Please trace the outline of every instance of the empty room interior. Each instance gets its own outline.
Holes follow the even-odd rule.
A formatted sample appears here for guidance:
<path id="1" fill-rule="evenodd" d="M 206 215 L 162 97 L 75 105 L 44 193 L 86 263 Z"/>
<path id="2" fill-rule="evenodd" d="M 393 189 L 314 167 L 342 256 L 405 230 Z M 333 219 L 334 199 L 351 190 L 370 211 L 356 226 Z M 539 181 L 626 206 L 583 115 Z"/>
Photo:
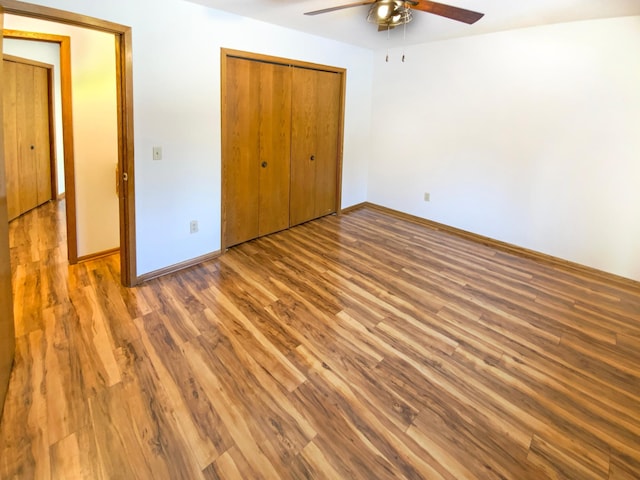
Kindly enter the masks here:
<path id="1" fill-rule="evenodd" d="M 0 0 L 1 93 L 0 187 L 0 479 L 514 479 L 640 479 L 640 3 L 636 0 L 554 0 L 511 2 L 504 0 L 297 0 L 110 0 Z"/>

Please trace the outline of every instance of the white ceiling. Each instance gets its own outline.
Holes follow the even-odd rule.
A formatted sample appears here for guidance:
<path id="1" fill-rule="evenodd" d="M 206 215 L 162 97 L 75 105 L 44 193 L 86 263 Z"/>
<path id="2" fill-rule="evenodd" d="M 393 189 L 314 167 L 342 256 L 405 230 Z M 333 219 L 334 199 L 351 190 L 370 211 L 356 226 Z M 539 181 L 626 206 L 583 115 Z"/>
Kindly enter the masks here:
<path id="1" fill-rule="evenodd" d="M 406 26 L 406 33 L 401 26 L 389 32 L 378 32 L 376 25 L 365 22 L 369 6 L 360 6 L 314 16 L 305 16 L 305 12 L 351 3 L 358 0 L 186 0 L 196 3 L 243 16 L 375 50 L 452 38 L 541 25 L 591 19 L 636 15 L 640 15 L 640 0 L 440 0 L 440 2 L 484 13 L 484 17 L 473 26 L 419 11 L 414 11 L 414 20 Z"/>

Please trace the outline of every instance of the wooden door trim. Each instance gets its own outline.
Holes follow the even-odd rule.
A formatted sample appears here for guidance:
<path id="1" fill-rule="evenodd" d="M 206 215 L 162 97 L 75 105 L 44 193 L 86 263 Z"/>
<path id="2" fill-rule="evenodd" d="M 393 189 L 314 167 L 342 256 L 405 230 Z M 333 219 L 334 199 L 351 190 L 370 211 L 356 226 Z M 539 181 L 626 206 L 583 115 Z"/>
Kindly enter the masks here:
<path id="1" fill-rule="evenodd" d="M 9 236 L 4 153 L 4 128 L 0 128 L 0 416 L 2 411 L 6 393 L 9 383 L 14 358 L 15 346 L 15 330 L 13 316 L 13 305 L 11 279 L 11 266 L 9 244 Z M 4 18 L 2 8 L 0 8 L 0 33 L 2 30 Z M 3 115 L 3 95 L 0 95 L 0 116 Z M 0 82 L 2 78 L 4 67 L 4 62 L 0 62 Z M 0 52 L 2 49 L 2 35 L 0 35 Z"/>
<path id="2" fill-rule="evenodd" d="M 345 101 L 346 87 L 346 68 L 330 66 L 297 60 L 226 48 L 221 48 L 221 63 L 220 67 L 221 75 L 221 174 L 222 181 L 221 198 L 221 251 L 226 250 L 225 239 L 225 218 L 228 201 L 226 184 L 227 164 L 227 156 L 229 137 L 226 123 L 227 103 L 226 99 L 227 85 L 227 59 L 236 58 L 282 65 L 299 68 L 305 68 L 339 74 L 341 79 L 340 112 L 339 116 L 337 165 L 336 182 L 336 213 L 341 214 L 342 171 L 343 159 Z"/>
<path id="3" fill-rule="evenodd" d="M 238 58 L 243 59 L 296 67 L 336 73 L 346 73 L 346 69 L 342 68 L 298 60 L 244 51 L 225 48 L 221 48 L 222 54 L 226 57 Z"/>
<path id="4" fill-rule="evenodd" d="M 135 250 L 136 241 L 135 228 L 135 203 L 133 117 L 132 35 L 130 27 L 74 13 L 13 0 L 0 0 L 0 13 L 4 13 L 33 18 L 111 33 L 115 36 L 118 113 L 118 149 L 119 155 L 118 164 L 122 177 L 119 206 L 121 273 L 121 283 L 126 286 L 133 286 L 139 283 Z M 75 205 L 75 198 L 71 199 L 67 196 L 67 208 L 71 202 Z M 69 55 L 64 61 L 70 65 L 70 49 Z M 1 156 L 0 167 L 4 168 L 4 160 Z M 77 240 L 75 244 L 75 256 L 77 261 Z M 71 184 L 76 185 L 72 177 L 67 185 Z M 61 47 L 61 69 L 63 61 Z M 68 146 L 65 140 L 65 153 Z M 71 93 L 69 81 L 69 99 Z M 75 223 L 71 229 L 75 232 Z M 71 152 L 73 143 L 71 138 Z"/>

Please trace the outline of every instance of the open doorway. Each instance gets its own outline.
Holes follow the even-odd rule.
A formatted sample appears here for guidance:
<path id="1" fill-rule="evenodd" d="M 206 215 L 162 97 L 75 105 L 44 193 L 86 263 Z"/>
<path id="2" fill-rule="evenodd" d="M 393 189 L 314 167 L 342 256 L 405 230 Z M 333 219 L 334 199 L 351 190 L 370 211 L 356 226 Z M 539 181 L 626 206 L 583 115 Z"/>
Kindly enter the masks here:
<path id="1" fill-rule="evenodd" d="M 115 37 L 117 109 L 117 157 L 118 209 L 119 222 L 121 281 L 124 286 L 134 286 L 137 280 L 134 244 L 135 246 L 133 160 L 132 82 L 131 65 L 131 28 L 104 21 L 35 5 L 7 0 L 0 0 L 0 9 L 9 14 L 67 24 L 108 33 Z M 75 175 L 73 162 L 67 163 L 67 152 L 73 153 L 73 141 L 72 128 L 65 129 L 65 176 L 67 209 L 73 211 L 76 201 L 70 186 L 75 186 Z M 73 250 L 77 243 L 72 239 L 69 243 L 69 257 L 72 262 L 78 258 L 77 250 Z M 74 215 L 69 215 L 67 221 L 68 234 L 73 235 L 76 227 Z M 69 53 L 65 53 L 61 42 L 61 68 L 70 62 Z M 4 168 L 4 160 L 1 154 L 0 168 Z M 0 143 L 0 153 L 5 146 Z M 70 122 L 70 115 L 63 114 Z"/>
<path id="2" fill-rule="evenodd" d="M 68 194 L 71 207 L 67 212 L 66 221 L 68 261 L 74 265 L 78 260 L 75 226 L 75 183 L 71 182 L 67 193 L 65 174 L 73 177 L 74 163 L 72 112 L 70 93 L 71 72 L 68 59 L 70 58 L 70 37 L 37 32 L 3 29 L 3 53 L 28 59 L 41 61 L 51 64 L 51 95 L 49 103 L 50 123 L 49 128 L 50 134 L 52 167 L 51 198 L 60 200 Z M 7 149 L 11 150 L 11 143 L 17 139 L 5 136 L 5 164 L 8 187 L 11 182 L 9 175 L 10 158 L 7 157 Z M 6 77 L 8 73 L 5 68 L 4 76 L 3 91 L 7 92 L 11 79 Z M 21 97 L 25 97 L 14 91 L 14 103 Z M 15 218 L 9 206 L 9 219 Z M 8 113 L 8 106 L 5 100 L 5 118 Z M 25 98 L 22 98 L 21 102 L 29 101 Z M 12 127 L 7 124 L 4 129 Z"/>
<path id="3" fill-rule="evenodd" d="M 4 22 L 5 14 L 38 19 L 100 31 L 113 35 L 115 46 L 115 55 L 117 147 L 117 166 L 119 190 L 117 199 L 120 245 L 120 271 L 121 283 L 126 286 L 132 286 L 138 283 L 135 252 L 135 206 L 133 144 L 133 92 L 131 42 L 131 28 L 77 14 L 12 0 L 0 0 L 0 51 L 2 51 Z M 0 129 L 0 412 L 3 403 L 11 372 L 15 349 L 15 330 L 13 318 L 13 299 L 11 281 L 11 274 L 5 180 L 4 141 L 3 129 Z M 66 173 L 65 181 L 69 183 L 74 182 L 72 170 Z M 0 63 L 0 91 L 4 88 L 2 63 Z M 2 102 L 0 98 L 0 115 L 2 115 Z M 68 137 L 72 147 L 72 137 Z"/>

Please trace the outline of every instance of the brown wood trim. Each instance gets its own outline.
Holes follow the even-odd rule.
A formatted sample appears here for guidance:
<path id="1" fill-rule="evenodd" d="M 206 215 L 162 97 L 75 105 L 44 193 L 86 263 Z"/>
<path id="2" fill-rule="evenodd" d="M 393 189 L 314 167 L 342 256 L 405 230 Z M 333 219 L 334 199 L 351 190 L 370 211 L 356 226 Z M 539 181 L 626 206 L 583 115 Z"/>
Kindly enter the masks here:
<path id="1" fill-rule="evenodd" d="M 301 68 L 306 68 L 335 73 L 341 75 L 341 99 L 339 125 L 339 138 L 336 181 L 336 213 L 341 214 L 343 152 L 344 146 L 344 127 L 346 84 L 346 68 L 336 67 L 255 53 L 225 48 L 221 48 L 220 64 L 221 78 L 221 175 L 222 182 L 221 189 L 221 250 L 223 251 L 228 247 L 225 243 L 225 234 L 227 191 L 225 179 L 227 174 L 226 153 L 228 149 L 228 141 L 229 137 L 226 124 L 227 103 L 226 98 L 227 58 L 241 58 L 256 61 L 260 61 Z"/>
<path id="2" fill-rule="evenodd" d="M 145 282 L 156 278 L 177 272 L 185 269 L 217 258 L 222 254 L 221 251 L 216 251 L 211 253 L 185 261 L 160 269 L 138 276 L 139 283 Z"/>
<path id="3" fill-rule="evenodd" d="M 486 246 L 522 257 L 594 277 L 599 278 L 603 281 L 628 288 L 640 288 L 640 281 L 635 280 L 557 257 L 515 245 L 434 221 L 368 202 L 365 202 L 349 208 L 349 212 L 363 208 L 369 208 L 383 212 L 405 220 L 430 227 L 435 230 L 446 232 Z"/>
<path id="4" fill-rule="evenodd" d="M 4 129 L 0 127 L 0 417 L 1 417 L 14 361 L 15 343 L 14 310 L 13 306 L 11 261 L 9 243 L 9 230 L 7 206 L 4 149 Z M 0 32 L 2 31 L 4 18 L 2 7 L 0 5 Z M 0 120 L 3 115 L 3 95 L 0 95 Z M 2 79 L 4 63 L 0 61 L 0 80 Z M 0 51 L 2 51 L 3 38 L 0 34 Z"/>
<path id="5" fill-rule="evenodd" d="M 340 73 L 346 73 L 346 69 L 342 68 L 298 60 L 244 51 L 225 48 L 221 48 L 222 57 L 226 57 L 239 58 L 278 64 L 281 65 L 294 66 L 300 68 L 305 68 L 329 72 Z"/>
<path id="6" fill-rule="evenodd" d="M 78 263 L 77 244 L 77 223 L 75 193 L 75 165 L 72 104 L 71 55 L 71 44 L 70 37 L 66 36 L 35 32 L 30 32 L 14 30 L 3 30 L 3 36 L 9 38 L 55 43 L 60 46 L 60 69 L 63 139 L 64 155 L 64 165 L 66 204 L 66 219 L 68 260 L 70 264 Z"/>
<path id="7" fill-rule="evenodd" d="M 373 205 L 366 202 L 363 202 L 341 209 L 341 213 L 344 214 L 358 210 L 369 206 L 374 209 Z"/>
<path id="8" fill-rule="evenodd" d="M 0 0 L 0 10 L 10 14 L 34 18 L 112 33 L 120 47 L 115 50 L 120 55 L 116 60 L 121 70 L 118 83 L 122 89 L 120 98 L 122 103 L 117 108 L 122 116 L 119 127 L 119 135 L 123 135 L 121 142 L 119 154 L 120 171 L 128 173 L 129 181 L 126 190 L 127 194 L 120 203 L 120 222 L 125 222 L 124 234 L 121 233 L 121 239 L 125 238 L 125 243 L 120 245 L 121 253 L 121 269 L 122 283 L 126 286 L 132 286 L 138 283 L 135 249 L 135 185 L 134 181 L 133 94 L 132 61 L 132 33 L 130 27 L 70 12 L 14 0 Z M 74 252 L 69 251 L 69 258 L 73 254 L 77 261 L 77 239 L 73 239 Z M 61 49 L 61 68 L 65 61 L 70 65 L 70 53 L 65 59 Z M 75 204 L 75 198 L 67 193 L 68 204 Z M 68 231 L 76 232 L 75 224 L 67 226 Z M 68 146 L 65 136 L 65 152 Z M 70 183 L 75 182 L 72 177 Z M 69 181 L 65 176 L 65 182 Z"/>
<path id="9" fill-rule="evenodd" d="M 14 0 L 0 0 L 0 5 L 6 14 L 11 14 L 61 23 L 66 24 L 84 27 L 109 33 L 122 34 L 122 25 L 79 14 L 57 9 Z"/>
<path id="10" fill-rule="evenodd" d="M 338 133 L 337 163 L 336 178 L 336 214 L 340 214 L 342 211 L 341 205 L 342 197 L 342 180 L 343 162 L 344 140 L 344 125 L 346 93 L 346 84 L 347 80 L 346 77 L 347 73 L 345 68 L 341 73 L 341 100 Z"/>
<path id="11" fill-rule="evenodd" d="M 229 139 L 226 122 L 227 114 L 227 100 L 226 96 L 227 88 L 227 60 L 230 56 L 230 52 L 236 52 L 222 48 L 220 55 L 220 71 L 221 79 L 220 86 L 221 130 L 221 211 L 220 236 L 221 252 L 227 248 L 225 237 L 227 214 L 227 210 L 226 206 L 228 194 L 228 188 L 226 180 L 227 176 L 227 165 L 226 158 L 229 147 Z"/>
<path id="12" fill-rule="evenodd" d="M 116 254 L 120 252 L 120 248 L 109 249 L 104 251 L 82 256 L 78 258 L 78 263 L 99 259 L 110 256 Z"/>
<path id="13" fill-rule="evenodd" d="M 47 71 L 48 87 L 48 109 L 49 119 L 48 123 L 49 127 L 49 139 L 50 161 L 50 171 L 51 195 L 50 200 L 56 199 L 58 190 L 57 173 L 57 161 L 56 140 L 55 117 L 55 83 L 53 67 L 52 65 Z"/>
<path id="14" fill-rule="evenodd" d="M 31 59 L 15 56 L 7 54 L 3 54 L 3 59 L 9 61 L 17 63 L 39 67 L 51 70 L 53 67 L 53 65 Z M 3 33 L 3 37 L 7 37 L 9 36 Z"/>
<path id="15" fill-rule="evenodd" d="M 124 176 L 120 180 L 121 187 L 119 197 L 120 245 L 121 255 L 128 260 L 121 263 L 121 281 L 123 285 L 134 286 L 140 281 L 137 277 L 137 260 L 135 248 L 136 242 L 135 219 L 135 202 L 134 147 L 133 114 L 132 33 L 131 28 L 126 27 L 121 35 L 115 37 L 118 111 L 117 109 L 119 161 L 118 170 Z M 126 173 L 127 182 L 123 180 Z"/>
<path id="16" fill-rule="evenodd" d="M 26 40 L 41 41 L 43 42 L 56 43 L 60 44 L 64 41 L 70 41 L 70 37 L 61 35 L 52 34 L 36 32 L 30 32 L 17 30 L 7 29 L 3 29 L 3 36 L 9 38 L 14 38 Z M 0 0 L 0 4 L 3 2 Z"/>

